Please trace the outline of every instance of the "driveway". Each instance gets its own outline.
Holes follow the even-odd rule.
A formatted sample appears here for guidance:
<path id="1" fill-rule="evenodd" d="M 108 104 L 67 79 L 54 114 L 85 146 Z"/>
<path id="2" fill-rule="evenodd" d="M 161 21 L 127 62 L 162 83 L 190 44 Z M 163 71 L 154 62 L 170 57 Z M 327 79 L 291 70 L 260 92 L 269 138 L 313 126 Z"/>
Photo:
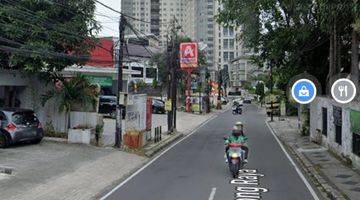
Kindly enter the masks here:
<path id="1" fill-rule="evenodd" d="M 38 145 L 22 145 L 0 150 L 0 166 L 10 167 L 14 169 L 13 175 L 0 175 L 0 193 L 1 199 L 12 200 L 33 200 L 80 199 L 97 199 L 96 195 L 108 186 L 117 181 L 137 167 L 141 166 L 147 159 L 136 155 L 126 153 L 112 149 L 103 149 L 89 146 L 48 142 L 44 141 Z"/>

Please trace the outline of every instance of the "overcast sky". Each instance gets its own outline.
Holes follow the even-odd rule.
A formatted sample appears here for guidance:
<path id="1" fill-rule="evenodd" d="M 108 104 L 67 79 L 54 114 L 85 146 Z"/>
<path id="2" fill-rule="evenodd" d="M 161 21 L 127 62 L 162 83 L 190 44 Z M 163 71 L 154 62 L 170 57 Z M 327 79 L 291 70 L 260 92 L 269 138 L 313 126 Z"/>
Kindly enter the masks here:
<path id="1" fill-rule="evenodd" d="M 96 6 L 96 12 L 95 10 L 96 19 L 100 22 L 102 26 L 102 29 L 98 36 L 113 36 L 118 37 L 119 32 L 118 31 L 118 26 L 119 14 L 116 13 L 112 11 L 97 3 Z M 116 10 L 120 10 L 121 0 L 98 0 L 101 2 L 111 7 Z"/>

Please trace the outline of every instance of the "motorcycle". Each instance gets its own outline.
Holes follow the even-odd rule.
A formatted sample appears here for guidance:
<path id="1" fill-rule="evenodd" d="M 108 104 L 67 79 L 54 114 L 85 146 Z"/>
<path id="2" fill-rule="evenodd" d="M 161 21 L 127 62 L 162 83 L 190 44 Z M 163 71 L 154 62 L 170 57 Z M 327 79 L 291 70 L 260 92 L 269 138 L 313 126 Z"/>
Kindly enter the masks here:
<path id="1" fill-rule="evenodd" d="M 239 114 L 240 116 L 242 113 L 242 108 L 239 106 L 235 106 L 237 107 L 233 107 L 232 112 L 233 115 Z"/>
<path id="2" fill-rule="evenodd" d="M 228 146 L 228 153 L 227 151 L 229 169 L 234 179 L 235 178 L 238 176 L 240 170 L 243 168 L 244 164 L 244 155 L 245 153 L 243 149 L 242 148 L 243 145 L 240 143 L 229 143 Z"/>

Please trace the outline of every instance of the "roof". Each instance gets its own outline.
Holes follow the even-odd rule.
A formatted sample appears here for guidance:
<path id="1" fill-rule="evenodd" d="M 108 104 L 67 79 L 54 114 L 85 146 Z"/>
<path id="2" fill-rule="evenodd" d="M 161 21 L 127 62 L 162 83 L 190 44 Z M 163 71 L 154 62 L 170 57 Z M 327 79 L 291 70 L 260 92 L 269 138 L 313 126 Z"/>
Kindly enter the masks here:
<path id="1" fill-rule="evenodd" d="M 34 112 L 34 111 L 30 109 L 16 108 L 0 108 L 0 111 L 7 112 Z"/>
<path id="2" fill-rule="evenodd" d="M 133 57 L 150 58 L 152 57 L 152 55 L 160 51 L 159 50 L 159 49 L 152 47 L 148 47 L 150 46 L 145 47 L 141 45 L 135 44 L 130 44 L 130 43 L 126 45 L 128 47 L 126 48 L 125 46 L 123 50 L 125 58 L 126 56 Z"/>

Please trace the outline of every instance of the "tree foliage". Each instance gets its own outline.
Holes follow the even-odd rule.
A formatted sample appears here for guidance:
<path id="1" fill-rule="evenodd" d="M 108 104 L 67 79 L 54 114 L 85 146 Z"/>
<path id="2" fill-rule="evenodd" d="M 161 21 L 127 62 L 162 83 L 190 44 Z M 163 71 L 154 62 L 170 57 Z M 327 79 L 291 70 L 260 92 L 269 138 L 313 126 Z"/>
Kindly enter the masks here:
<path id="1" fill-rule="evenodd" d="M 42 95 L 42 104 L 44 105 L 51 99 L 53 99 L 58 107 L 59 112 L 65 112 L 67 113 L 71 111 L 77 107 L 84 109 L 82 110 L 94 109 L 96 105 L 97 101 L 98 93 L 96 88 L 97 86 L 91 84 L 89 80 L 82 74 L 78 74 L 74 77 L 70 79 L 65 79 L 62 75 L 56 74 L 52 74 L 53 83 L 51 90 L 47 91 L 46 94 Z"/>
<path id="2" fill-rule="evenodd" d="M 13 0 L 2 0 L 0 4 L 0 68 L 11 69 L 18 69 L 30 72 L 49 71 L 47 72 L 59 71 L 68 66 L 85 62 L 88 57 L 90 51 L 95 45 L 95 36 L 100 28 L 94 18 L 95 3 L 94 0 L 54 0 L 50 1 L 28 0 L 17 1 Z"/>
<path id="3" fill-rule="evenodd" d="M 241 33 L 239 37 L 247 48 L 253 49 L 255 53 L 254 60 L 257 63 L 272 62 L 276 69 L 274 75 L 278 85 L 281 89 L 285 89 L 286 85 L 290 78 L 296 74 L 306 71 L 317 77 L 322 83 L 326 82 L 329 67 L 330 37 L 333 33 L 334 24 L 337 24 L 337 42 L 339 47 L 336 51 L 339 58 L 336 62 L 336 66 L 342 65 L 345 68 L 350 66 L 350 57 L 348 53 L 350 51 L 351 31 L 359 22 L 359 0 L 263 0 L 219 0 L 223 6 L 217 17 L 217 21 L 225 26 L 232 26 L 240 29 Z"/>

